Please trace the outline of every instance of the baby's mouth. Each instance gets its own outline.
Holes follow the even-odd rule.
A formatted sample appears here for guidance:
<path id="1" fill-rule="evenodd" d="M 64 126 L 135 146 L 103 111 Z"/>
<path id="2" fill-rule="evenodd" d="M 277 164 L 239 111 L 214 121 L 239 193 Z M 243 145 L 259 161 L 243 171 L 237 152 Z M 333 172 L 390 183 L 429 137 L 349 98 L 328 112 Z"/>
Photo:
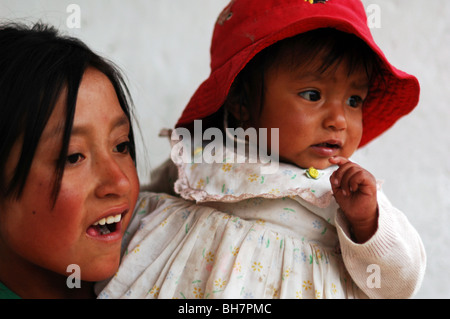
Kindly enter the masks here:
<path id="1" fill-rule="evenodd" d="M 315 153 L 317 155 L 321 157 L 330 157 L 338 155 L 342 148 L 343 143 L 341 141 L 337 140 L 329 140 L 311 146 L 311 148 Z"/>
<path id="2" fill-rule="evenodd" d="M 343 146 L 340 145 L 342 144 L 338 142 L 326 142 L 318 144 L 312 146 L 317 147 L 319 147 L 335 149 L 339 149 Z"/>

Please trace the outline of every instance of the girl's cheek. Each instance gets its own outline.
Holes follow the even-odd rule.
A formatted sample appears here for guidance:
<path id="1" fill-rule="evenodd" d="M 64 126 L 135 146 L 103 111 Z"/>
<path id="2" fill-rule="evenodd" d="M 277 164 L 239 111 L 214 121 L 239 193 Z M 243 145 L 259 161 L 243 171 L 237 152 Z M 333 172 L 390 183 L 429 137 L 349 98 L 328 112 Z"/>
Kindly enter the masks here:
<path id="1" fill-rule="evenodd" d="M 85 219 L 88 218 L 89 207 L 87 207 L 86 198 L 85 194 L 83 194 L 84 189 L 82 185 L 68 188 L 64 187 L 64 183 L 63 183 L 54 207 L 51 214 L 55 216 L 55 222 L 54 226 L 58 229 L 62 231 L 62 236 L 66 236 L 69 241 L 71 236 L 77 236 L 81 230 L 82 231 L 81 227 Z"/>

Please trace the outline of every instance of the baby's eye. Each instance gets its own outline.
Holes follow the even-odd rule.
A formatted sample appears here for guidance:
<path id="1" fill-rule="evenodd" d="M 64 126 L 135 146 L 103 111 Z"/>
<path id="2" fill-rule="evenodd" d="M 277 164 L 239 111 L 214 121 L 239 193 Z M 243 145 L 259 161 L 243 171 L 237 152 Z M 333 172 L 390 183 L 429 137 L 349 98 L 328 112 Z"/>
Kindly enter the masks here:
<path id="1" fill-rule="evenodd" d="M 82 161 L 85 157 L 80 153 L 76 153 L 74 154 L 68 155 L 66 160 L 67 164 L 73 165 L 78 163 Z"/>
<path id="2" fill-rule="evenodd" d="M 124 154 L 128 154 L 130 150 L 130 142 L 127 141 L 119 144 L 114 148 L 114 152 L 116 152 Z"/>
<path id="3" fill-rule="evenodd" d="M 360 107 L 363 103 L 363 99 L 359 96 L 352 96 L 347 100 L 347 104 L 352 107 L 355 108 Z"/>
<path id="4" fill-rule="evenodd" d="M 321 99 L 321 95 L 319 91 L 315 90 L 309 90 L 299 93 L 300 96 L 309 101 L 315 102 L 320 100 Z"/>

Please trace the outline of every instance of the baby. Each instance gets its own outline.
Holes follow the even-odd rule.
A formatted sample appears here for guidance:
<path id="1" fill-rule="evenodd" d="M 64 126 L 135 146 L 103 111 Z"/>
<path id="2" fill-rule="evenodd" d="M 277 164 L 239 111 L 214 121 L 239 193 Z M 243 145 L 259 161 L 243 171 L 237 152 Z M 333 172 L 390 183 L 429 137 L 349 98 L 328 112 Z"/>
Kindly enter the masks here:
<path id="1" fill-rule="evenodd" d="M 424 274 L 426 259 L 421 239 L 404 215 L 390 204 L 373 175 L 349 159 L 355 151 L 385 131 L 402 116 L 410 112 L 418 103 L 419 85 L 415 78 L 392 67 L 372 39 L 361 2 L 356 0 L 304 1 L 292 0 L 234 0 L 226 7 L 217 20 L 211 47 L 211 75 L 197 90 L 182 114 L 172 135 L 173 144 L 172 159 L 178 170 L 173 177 L 173 165 L 162 168 L 155 182 L 160 190 L 175 179 L 174 187 L 165 192 L 179 194 L 184 200 L 164 194 L 142 193 L 130 232 L 137 232 L 128 247 L 119 271 L 102 292 L 99 297 L 167 298 L 409 298 L 418 290 Z M 248 156 L 255 147 L 252 135 L 230 136 L 229 128 L 258 131 L 256 148 L 270 151 L 272 160 L 281 159 L 276 172 L 264 173 L 261 169 L 271 164 L 258 158 L 256 162 Z M 204 138 L 219 127 L 225 139 L 213 150 Z M 215 162 L 205 161 L 205 151 L 218 158 Z M 235 146 L 246 144 L 246 153 L 238 154 Z M 198 135 L 198 120 L 202 120 L 201 131 Z"/>

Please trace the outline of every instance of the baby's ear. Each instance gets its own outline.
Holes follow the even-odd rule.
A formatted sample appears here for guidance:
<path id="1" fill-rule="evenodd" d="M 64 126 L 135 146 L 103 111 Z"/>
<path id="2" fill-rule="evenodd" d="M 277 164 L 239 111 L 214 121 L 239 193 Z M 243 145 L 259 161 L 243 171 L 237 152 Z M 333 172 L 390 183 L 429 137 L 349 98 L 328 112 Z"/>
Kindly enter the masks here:
<path id="1" fill-rule="evenodd" d="M 243 123 L 248 121 L 250 119 L 250 115 L 248 110 L 247 107 L 243 106 L 242 104 L 234 103 L 232 104 L 227 105 L 228 112 L 235 118 L 237 122 Z"/>

